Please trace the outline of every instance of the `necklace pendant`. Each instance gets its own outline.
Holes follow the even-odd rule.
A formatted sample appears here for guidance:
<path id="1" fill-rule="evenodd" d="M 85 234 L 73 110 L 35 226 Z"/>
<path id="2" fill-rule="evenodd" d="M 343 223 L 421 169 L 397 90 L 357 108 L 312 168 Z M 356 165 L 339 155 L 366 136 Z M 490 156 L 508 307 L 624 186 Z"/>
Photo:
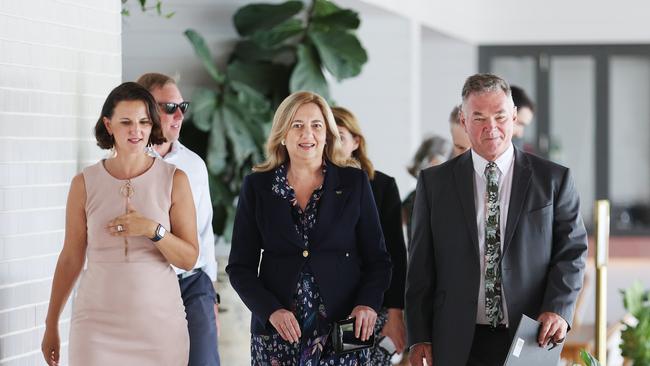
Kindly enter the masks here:
<path id="1" fill-rule="evenodd" d="M 130 180 L 127 180 L 125 184 L 121 187 L 120 188 L 120 194 L 128 199 L 129 198 L 130 198 L 134 195 L 135 191 L 132 185 Z"/>

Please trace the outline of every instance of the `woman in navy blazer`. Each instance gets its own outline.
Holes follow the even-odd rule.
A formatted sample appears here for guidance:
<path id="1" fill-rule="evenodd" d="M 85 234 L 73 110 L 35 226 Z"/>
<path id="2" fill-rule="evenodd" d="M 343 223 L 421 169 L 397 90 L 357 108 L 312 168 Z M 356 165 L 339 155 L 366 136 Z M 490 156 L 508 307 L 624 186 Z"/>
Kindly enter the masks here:
<path id="1" fill-rule="evenodd" d="M 254 168 L 255 172 L 245 178 L 239 198 L 227 271 L 232 285 L 252 313 L 251 328 L 251 352 L 253 365 L 316 365 L 323 364 L 354 365 L 367 363 L 367 350 L 335 356 L 329 336 L 332 322 L 356 316 L 356 336 L 364 340 L 370 337 L 386 290 L 390 282 L 391 266 L 368 178 L 362 170 L 350 166 L 341 153 L 341 143 L 331 110 L 323 98 L 311 92 L 296 92 L 285 99 L 276 112 L 266 148 L 267 160 Z"/>
<path id="2" fill-rule="evenodd" d="M 352 158 L 359 162 L 362 170 L 366 172 L 369 178 L 378 212 L 386 246 L 392 262 L 392 272 L 390 286 L 384 294 L 384 300 L 375 327 L 375 332 L 384 337 L 388 337 L 393 344 L 396 352 L 401 354 L 405 350 L 406 338 L 406 332 L 403 317 L 406 269 L 406 248 L 403 232 L 401 212 L 401 199 L 395 179 L 375 169 L 366 152 L 366 142 L 357 119 L 353 113 L 345 108 L 339 106 L 331 108 L 339 131 L 344 156 Z M 392 353 L 377 342 L 370 352 L 371 364 L 375 366 L 391 366 Z"/>

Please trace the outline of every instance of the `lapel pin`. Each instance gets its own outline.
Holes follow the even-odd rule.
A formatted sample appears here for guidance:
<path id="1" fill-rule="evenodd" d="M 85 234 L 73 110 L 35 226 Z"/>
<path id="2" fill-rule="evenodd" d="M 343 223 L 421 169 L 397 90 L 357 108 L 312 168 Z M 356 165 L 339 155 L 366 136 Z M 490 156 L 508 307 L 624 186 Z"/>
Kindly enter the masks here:
<path id="1" fill-rule="evenodd" d="M 337 190 L 334 192 L 338 195 L 342 194 L 342 190 Z"/>

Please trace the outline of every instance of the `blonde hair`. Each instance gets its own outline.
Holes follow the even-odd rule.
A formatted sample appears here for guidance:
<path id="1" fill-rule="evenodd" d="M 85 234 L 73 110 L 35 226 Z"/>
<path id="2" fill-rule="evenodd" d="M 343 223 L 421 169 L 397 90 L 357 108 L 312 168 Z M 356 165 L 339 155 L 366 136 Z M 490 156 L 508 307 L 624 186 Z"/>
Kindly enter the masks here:
<path id="1" fill-rule="evenodd" d="M 342 155 L 340 138 L 331 109 L 323 97 L 317 94 L 306 91 L 300 91 L 291 94 L 283 101 L 277 109 L 274 116 L 272 125 L 266 145 L 266 161 L 253 167 L 253 171 L 262 172 L 273 170 L 290 159 L 289 158 L 286 147 L 280 143 L 286 137 L 296 113 L 301 106 L 309 103 L 313 103 L 318 106 L 325 120 L 326 132 L 326 143 L 323 154 L 325 159 L 332 164 L 343 167 L 352 165 Z"/>
<path id="2" fill-rule="evenodd" d="M 366 142 L 357 119 L 355 115 L 350 111 L 342 107 L 332 107 L 332 112 L 337 126 L 344 127 L 355 137 L 358 139 L 358 148 L 352 153 L 352 157 L 360 164 L 361 169 L 366 172 L 370 180 L 374 179 L 375 171 L 374 167 L 367 154 Z"/>

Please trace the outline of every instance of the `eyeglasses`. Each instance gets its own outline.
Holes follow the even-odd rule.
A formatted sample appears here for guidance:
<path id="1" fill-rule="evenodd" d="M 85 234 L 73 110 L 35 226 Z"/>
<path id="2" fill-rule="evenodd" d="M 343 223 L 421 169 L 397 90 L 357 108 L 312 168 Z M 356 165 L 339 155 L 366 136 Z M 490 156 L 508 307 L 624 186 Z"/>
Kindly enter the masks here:
<path id="1" fill-rule="evenodd" d="M 170 103 L 172 102 L 164 103 L 158 103 L 159 105 L 162 109 L 164 113 L 169 114 L 174 114 L 179 107 L 181 111 L 181 112 L 185 114 L 188 109 L 190 104 L 190 102 L 186 101 L 184 101 L 180 103 Z"/>

